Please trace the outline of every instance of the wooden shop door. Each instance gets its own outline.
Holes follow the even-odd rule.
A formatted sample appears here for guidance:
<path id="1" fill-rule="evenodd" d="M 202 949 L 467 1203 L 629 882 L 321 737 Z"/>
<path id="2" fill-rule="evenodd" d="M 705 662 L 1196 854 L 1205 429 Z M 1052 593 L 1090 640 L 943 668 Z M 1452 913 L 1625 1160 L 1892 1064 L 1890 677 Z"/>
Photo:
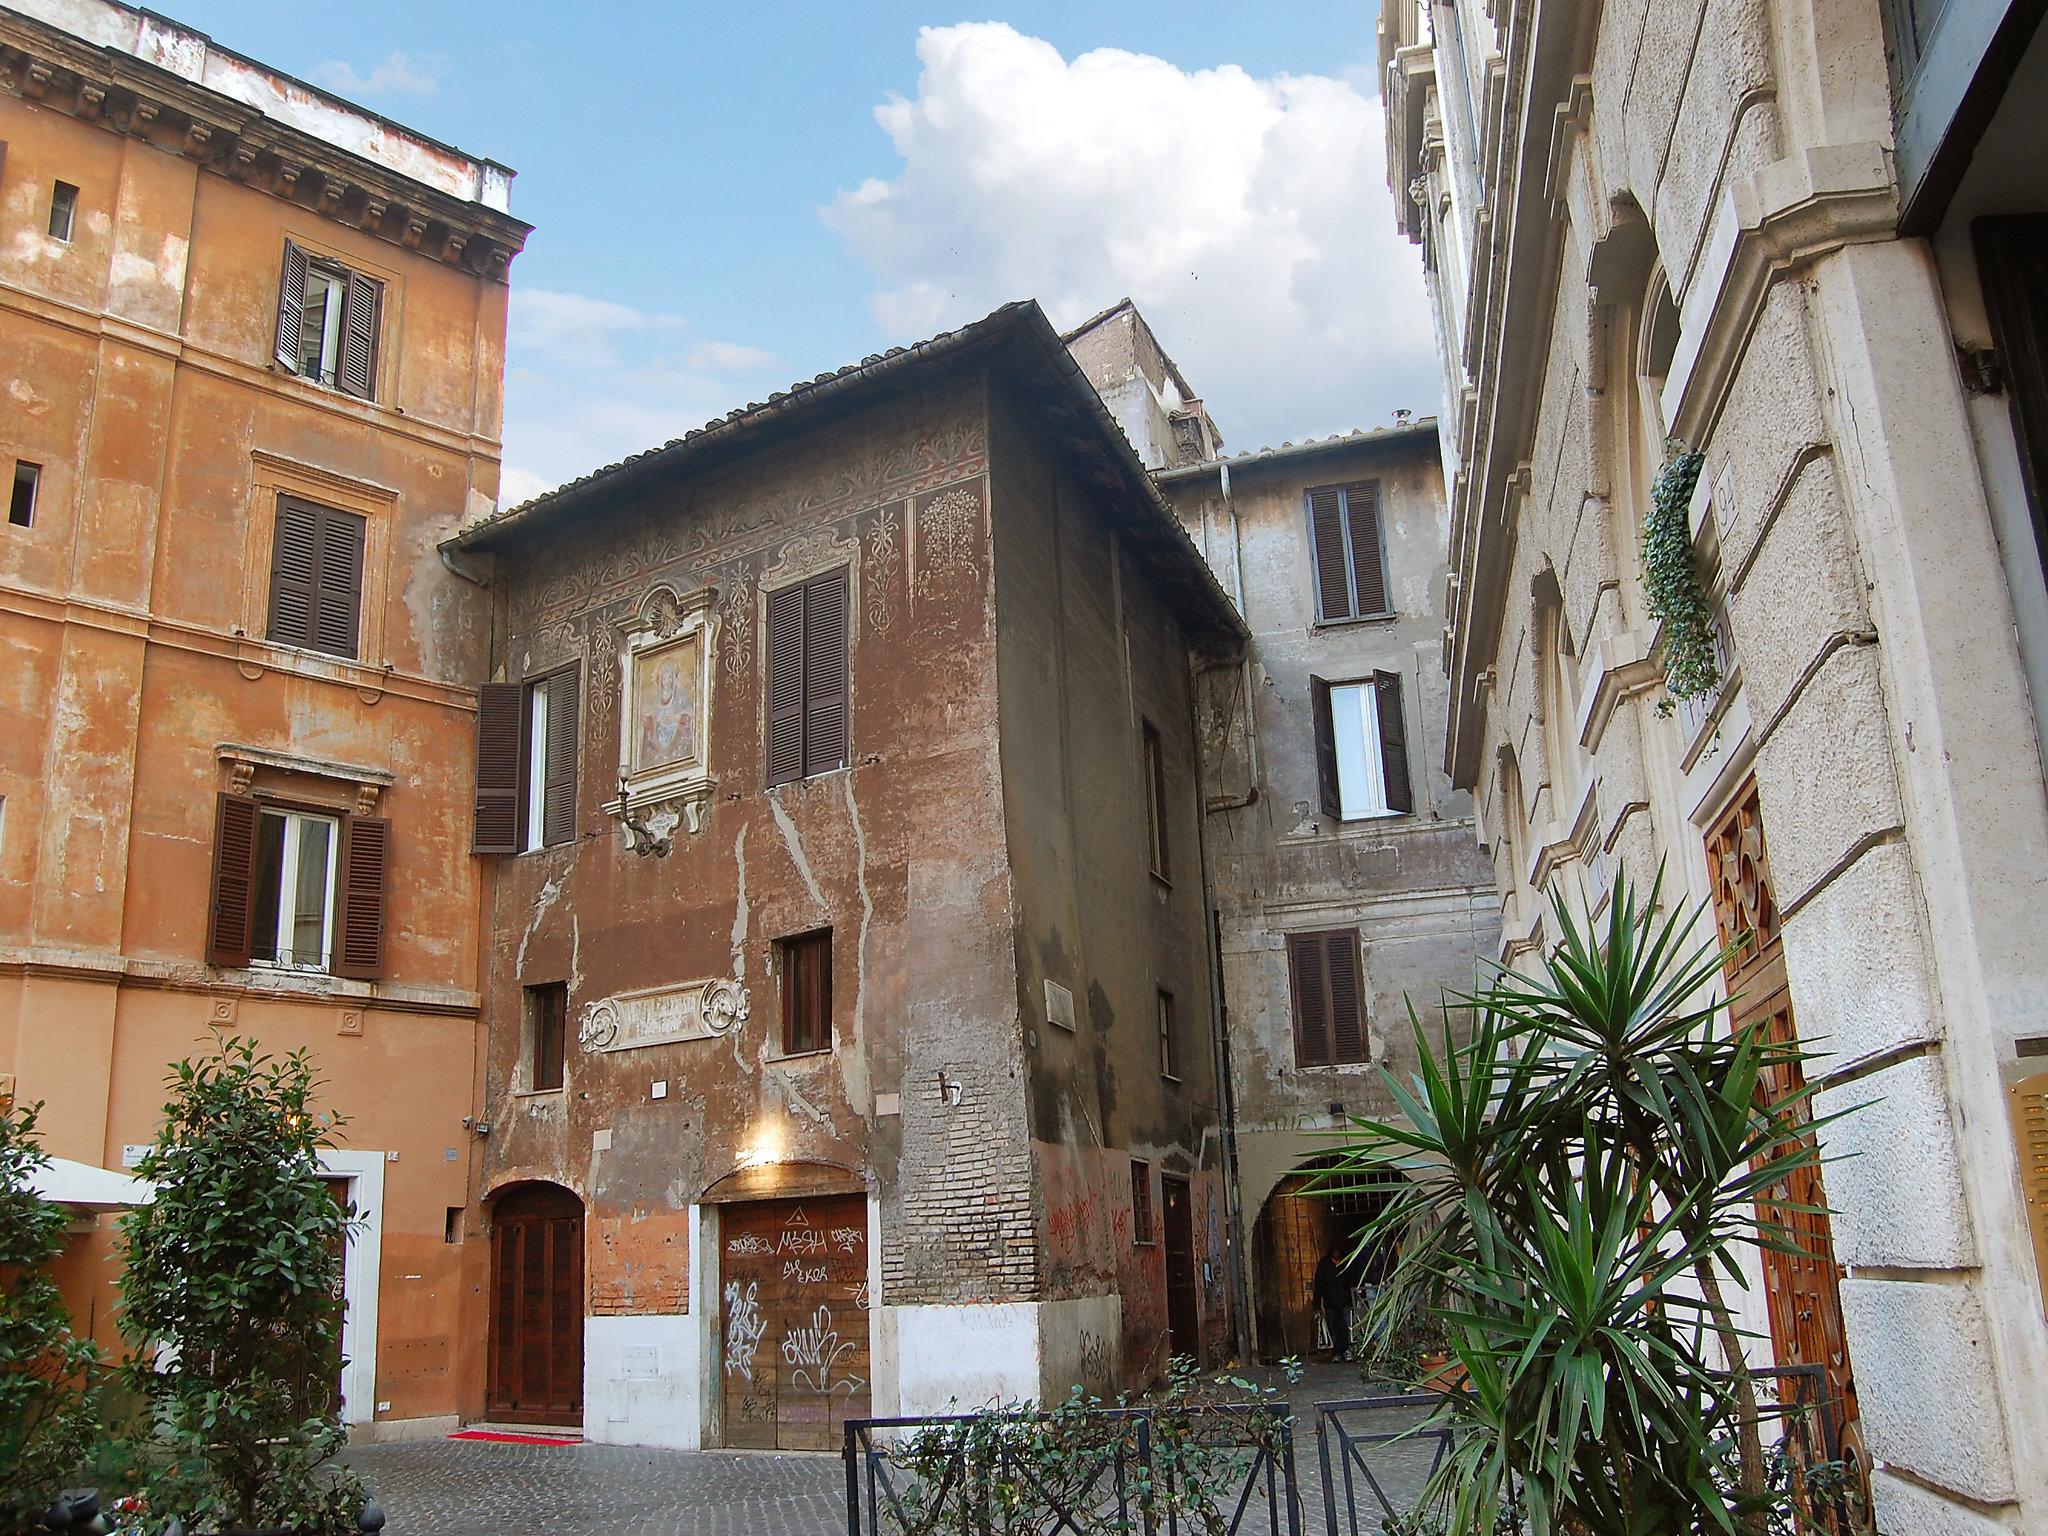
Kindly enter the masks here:
<path id="1" fill-rule="evenodd" d="M 1807 1456 L 1838 1454 L 1861 1466 L 1856 1393 L 1839 1293 L 1841 1270 L 1836 1261 L 1822 1167 L 1817 1161 L 1795 1170 L 1773 1191 L 1778 1198 L 1761 1207 L 1765 1217 L 1780 1222 L 1799 1252 L 1764 1251 L 1761 1256 L 1773 1354 L 1779 1366 L 1818 1366 L 1839 1445 L 1826 1445 L 1818 1433 L 1804 1447 Z M 1770 1041 L 1796 1045 L 1799 1037 L 1786 972 L 1779 912 L 1775 904 L 1755 782 L 1750 780 L 1707 836 L 1708 864 L 1719 936 L 1725 946 L 1748 934 L 1748 942 L 1725 966 L 1736 1026 L 1763 1021 Z M 1802 1091 L 1806 1081 L 1801 1064 L 1794 1060 L 1769 1070 L 1759 1094 L 1775 1102 Z M 1806 1511 L 1808 1524 L 1832 1528 L 1827 1512 Z M 1783 1382 L 1783 1397 L 1801 1401 L 1804 1387 Z"/>
<path id="2" fill-rule="evenodd" d="M 1201 1350 L 1196 1299 L 1197 1286 L 1190 1184 L 1186 1179 L 1162 1175 L 1162 1222 L 1169 1345 L 1172 1356 L 1186 1356 L 1200 1363 Z"/>
<path id="3" fill-rule="evenodd" d="M 580 1427 L 582 1418 L 584 1302 L 583 1207 L 576 1194 L 559 1186 L 536 1183 L 517 1187 L 499 1196 L 492 1207 L 492 1302 L 487 1413 L 492 1420 Z"/>
<path id="4" fill-rule="evenodd" d="M 843 1424 L 870 1413 L 867 1202 L 862 1194 L 728 1204 L 721 1207 L 719 1322 L 724 1440 L 733 1447 L 834 1450 L 843 1444 Z"/>

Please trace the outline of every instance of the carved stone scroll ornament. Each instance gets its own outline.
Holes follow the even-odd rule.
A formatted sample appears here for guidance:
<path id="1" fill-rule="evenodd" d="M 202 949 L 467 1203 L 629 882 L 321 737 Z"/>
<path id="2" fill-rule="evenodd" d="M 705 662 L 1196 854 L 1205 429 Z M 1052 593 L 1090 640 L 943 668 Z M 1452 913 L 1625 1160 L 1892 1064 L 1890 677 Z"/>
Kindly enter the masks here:
<path id="1" fill-rule="evenodd" d="M 585 1009 L 578 1027 L 578 1044 L 585 1053 L 605 1053 L 724 1036 L 746 1022 L 750 1015 L 750 994 L 742 984 L 724 977 L 621 993 L 595 1001 Z"/>

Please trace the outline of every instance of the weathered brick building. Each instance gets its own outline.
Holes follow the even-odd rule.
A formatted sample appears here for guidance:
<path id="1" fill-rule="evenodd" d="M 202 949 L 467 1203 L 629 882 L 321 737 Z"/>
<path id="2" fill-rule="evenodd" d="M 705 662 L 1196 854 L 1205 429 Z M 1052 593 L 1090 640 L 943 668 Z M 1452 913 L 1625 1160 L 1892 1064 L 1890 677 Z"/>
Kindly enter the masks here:
<path id="1" fill-rule="evenodd" d="M 493 1244 L 491 1416 L 580 1424 L 592 1438 L 675 1444 L 830 1445 L 843 1418 L 1143 1381 L 1174 1351 L 1216 1354 L 1226 1329 L 1212 955 L 1205 913 L 1191 665 L 1237 654 L 1243 631 L 1229 603 L 1037 306 L 1023 303 L 932 341 L 829 374 L 462 532 L 448 558 L 489 578 L 499 617 L 479 733 L 476 846 L 497 855 L 487 1099 Z"/>
<path id="2" fill-rule="evenodd" d="M 453 1422 L 464 1396 L 463 1306 L 482 1283 L 481 1244 L 471 1244 L 481 865 L 467 852 L 472 686 L 484 663 L 489 607 L 442 563 L 436 544 L 495 501 L 508 267 L 528 229 L 506 211 L 510 173 L 237 55 L 163 17 L 108 0 L 23 0 L 0 11 L 0 472 L 10 491 L 0 557 L 0 1089 L 46 1106 L 41 1126 L 53 1154 L 108 1168 L 155 1135 L 167 1064 L 205 1047 L 210 1028 L 256 1036 L 268 1052 L 309 1049 L 347 1126 L 330 1172 L 365 1220 L 346 1253 L 344 1416 L 360 1432 L 391 1421 Z M 75 1315 L 105 1346 L 113 1345 L 111 1234 L 103 1225 L 73 1245 L 62 1279 Z"/>

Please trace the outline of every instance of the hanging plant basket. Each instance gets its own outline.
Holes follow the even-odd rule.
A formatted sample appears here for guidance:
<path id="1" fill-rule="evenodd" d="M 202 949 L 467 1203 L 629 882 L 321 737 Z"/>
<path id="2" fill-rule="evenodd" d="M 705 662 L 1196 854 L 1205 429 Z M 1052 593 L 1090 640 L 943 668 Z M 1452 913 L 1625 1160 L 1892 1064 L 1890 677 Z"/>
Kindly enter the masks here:
<path id="1" fill-rule="evenodd" d="M 1652 485 L 1652 507 L 1643 527 L 1643 579 L 1650 613 L 1661 625 L 1660 654 L 1669 697 L 1658 708 L 1668 716 L 1678 700 L 1707 697 L 1722 682 L 1712 601 L 1695 562 L 1689 510 L 1705 456 L 1674 441 L 1666 445 L 1670 454 Z"/>

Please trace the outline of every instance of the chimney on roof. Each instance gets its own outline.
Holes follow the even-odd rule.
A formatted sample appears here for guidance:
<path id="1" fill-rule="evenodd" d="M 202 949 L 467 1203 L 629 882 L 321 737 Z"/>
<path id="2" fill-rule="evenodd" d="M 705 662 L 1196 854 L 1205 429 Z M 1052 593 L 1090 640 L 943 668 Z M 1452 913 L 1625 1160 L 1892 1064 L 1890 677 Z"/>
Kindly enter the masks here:
<path id="1" fill-rule="evenodd" d="M 1149 470 L 1157 470 L 1210 461 L 1219 457 L 1223 439 L 1217 426 L 1135 307 L 1126 300 L 1066 335 L 1068 349 Z"/>

